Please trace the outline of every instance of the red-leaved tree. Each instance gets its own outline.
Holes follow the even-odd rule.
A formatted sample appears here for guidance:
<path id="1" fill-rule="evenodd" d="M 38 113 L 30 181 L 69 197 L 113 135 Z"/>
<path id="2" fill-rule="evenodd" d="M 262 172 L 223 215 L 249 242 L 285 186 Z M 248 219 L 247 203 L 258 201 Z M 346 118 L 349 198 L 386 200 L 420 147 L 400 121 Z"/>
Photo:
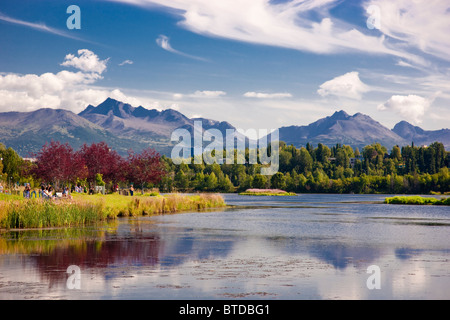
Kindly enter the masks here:
<path id="1" fill-rule="evenodd" d="M 113 182 L 114 183 L 124 180 L 125 176 L 124 168 L 125 166 L 125 161 L 115 150 L 111 150 L 105 142 L 101 142 L 99 143 L 94 143 L 89 146 L 85 144 L 82 146 L 79 152 L 88 170 L 87 180 L 91 183 L 95 183 L 97 174 L 102 174 L 102 178 L 104 182 L 109 183 Z"/>
<path id="2" fill-rule="evenodd" d="M 133 182 L 142 187 L 142 194 L 146 183 L 158 183 L 164 175 L 166 173 L 165 168 L 160 158 L 160 155 L 154 149 L 148 148 L 143 150 L 139 154 L 135 154 L 133 151 L 129 151 L 128 159 L 127 164 L 127 177 L 130 182 Z"/>
<path id="3" fill-rule="evenodd" d="M 37 160 L 34 167 L 32 169 L 32 174 L 37 178 L 44 182 L 51 183 L 57 188 L 62 184 L 66 184 L 75 182 L 77 178 L 83 179 L 87 174 L 87 169 L 82 158 L 78 152 L 74 152 L 71 146 L 67 143 L 63 144 L 58 141 L 52 141 L 50 143 L 46 143 L 42 148 L 35 156 Z"/>

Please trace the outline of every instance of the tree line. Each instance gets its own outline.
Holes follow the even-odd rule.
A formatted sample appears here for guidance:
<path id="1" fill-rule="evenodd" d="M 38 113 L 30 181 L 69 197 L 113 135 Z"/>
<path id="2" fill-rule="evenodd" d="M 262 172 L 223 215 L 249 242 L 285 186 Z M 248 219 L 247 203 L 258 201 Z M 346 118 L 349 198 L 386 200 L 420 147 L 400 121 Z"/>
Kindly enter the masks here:
<path id="1" fill-rule="evenodd" d="M 389 151 L 378 143 L 365 146 L 362 150 L 345 145 L 337 144 L 331 148 L 320 143 L 315 148 L 311 143 L 299 148 L 279 142 L 279 171 L 270 177 L 261 174 L 261 164 L 226 164 L 194 164 L 194 160 L 187 164 L 174 164 L 171 158 L 160 155 L 150 148 L 137 153 L 130 150 L 127 157 L 123 157 L 103 142 L 84 145 L 76 151 L 66 144 L 53 141 L 48 143 L 35 155 L 36 162 L 25 161 L 12 149 L 0 145 L 0 155 L 2 159 L 0 166 L 3 181 L 31 182 L 34 187 L 42 183 L 52 183 L 56 188 L 69 184 L 106 185 L 109 190 L 115 190 L 115 186 L 128 187 L 132 184 L 140 189 L 149 188 L 158 188 L 162 192 L 237 192 L 252 188 L 271 188 L 300 193 L 312 192 L 349 193 L 421 193 L 450 192 L 449 154 L 441 143 L 436 142 L 428 146 L 395 146 Z M 248 161 L 249 152 L 247 148 L 244 155 Z"/>
<path id="2" fill-rule="evenodd" d="M 315 147 L 309 143 L 304 147 L 298 148 L 280 141 L 279 146 L 279 171 L 271 176 L 260 175 L 262 165 L 258 164 L 188 164 L 174 165 L 171 159 L 163 156 L 162 160 L 165 164 L 168 174 L 164 176 L 158 186 L 161 190 L 170 191 L 214 191 L 225 192 L 244 191 L 250 188 L 268 188 L 285 190 L 290 192 L 305 193 L 309 192 L 350 193 L 413 193 L 446 192 L 450 191 L 449 156 L 442 143 L 436 142 L 428 146 L 394 146 L 389 152 L 385 147 L 378 143 L 365 146 L 362 150 L 345 145 L 338 144 L 330 148 L 320 143 Z M 248 161 L 248 149 L 245 156 Z"/>

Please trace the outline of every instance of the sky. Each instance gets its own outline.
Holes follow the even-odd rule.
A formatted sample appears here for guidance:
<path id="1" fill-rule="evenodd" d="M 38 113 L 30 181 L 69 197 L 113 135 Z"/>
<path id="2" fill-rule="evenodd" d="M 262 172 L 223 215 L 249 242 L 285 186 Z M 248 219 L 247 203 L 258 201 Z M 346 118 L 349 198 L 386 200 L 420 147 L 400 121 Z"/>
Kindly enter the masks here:
<path id="1" fill-rule="evenodd" d="M 351 115 L 359 112 L 368 115 L 389 128 L 404 120 L 428 130 L 450 128 L 450 2 L 445 0 L 369 0 L 365 1 L 337 0 L 128 0 L 67 1 L 5 0 L 0 2 L 0 112 L 15 111 L 25 112 L 43 108 L 60 108 L 79 113 L 90 104 L 97 105 L 109 97 L 137 106 L 160 110 L 172 108 L 190 117 L 201 117 L 228 122 L 239 129 L 273 129 L 293 125 L 306 125 L 342 109 Z M 67 10 L 72 5 L 78 6 L 79 11 Z"/>

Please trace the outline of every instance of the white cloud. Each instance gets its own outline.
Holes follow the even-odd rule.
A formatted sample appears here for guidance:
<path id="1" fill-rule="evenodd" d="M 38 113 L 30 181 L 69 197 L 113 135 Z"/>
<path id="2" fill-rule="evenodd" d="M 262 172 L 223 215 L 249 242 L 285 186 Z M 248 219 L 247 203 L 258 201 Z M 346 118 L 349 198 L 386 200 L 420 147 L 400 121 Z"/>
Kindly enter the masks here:
<path id="1" fill-rule="evenodd" d="M 196 60 L 207 61 L 203 58 L 191 55 L 188 54 L 175 49 L 172 47 L 167 36 L 163 35 L 161 35 L 156 39 L 156 43 L 163 49 L 169 52 L 183 56 Z"/>
<path id="2" fill-rule="evenodd" d="M 414 95 L 403 96 L 399 95 L 393 95 L 389 100 L 382 104 L 378 105 L 377 109 L 381 111 L 392 111 L 400 115 L 408 121 L 414 124 L 418 124 L 422 123 L 425 114 L 433 102 L 434 98 L 430 99 L 424 98 L 420 96 Z"/>
<path id="3" fill-rule="evenodd" d="M 269 99 L 274 99 L 291 98 L 292 96 L 292 94 L 288 93 L 271 93 L 253 92 L 247 92 L 242 96 L 249 98 Z"/>
<path id="4" fill-rule="evenodd" d="M 172 9 L 171 12 L 178 14 L 181 18 L 179 25 L 193 32 L 212 37 L 224 38 L 251 43 L 274 46 L 316 53 L 357 52 L 364 52 L 372 54 L 389 54 L 423 64 L 423 59 L 407 52 L 400 46 L 395 47 L 395 43 L 387 43 L 384 36 L 373 36 L 361 32 L 366 30 L 365 26 L 359 30 L 345 22 L 331 17 L 329 9 L 340 2 L 336 0 L 297 0 L 275 3 L 270 0 L 189 0 L 110 0 L 152 8 L 157 5 Z M 169 46 L 168 37 L 162 36 L 158 41 L 160 46 L 171 52 L 178 52 Z"/>
<path id="5" fill-rule="evenodd" d="M 388 0 L 371 0 L 366 3 L 366 6 L 375 5 L 380 8 L 380 31 L 386 35 L 402 42 L 402 45 L 406 45 L 417 49 L 445 60 L 450 61 L 450 37 L 448 36 L 450 32 L 450 2 L 443 0 L 398 0 L 394 1 Z"/>
<path id="6" fill-rule="evenodd" d="M 63 66 L 70 66 L 78 69 L 84 72 L 91 72 L 100 74 L 104 72 L 107 67 L 106 65 L 109 59 L 109 58 L 104 60 L 100 60 L 98 56 L 91 51 L 87 49 L 79 49 L 78 52 L 78 57 L 72 54 L 67 54 L 63 63 L 60 64 Z"/>
<path id="7" fill-rule="evenodd" d="M 45 73 L 40 75 L 32 74 L 27 74 L 23 75 L 10 73 L 4 73 L 0 74 L 0 111 L 32 111 L 41 108 L 62 108 L 70 110 L 74 112 L 79 112 L 85 108 L 88 104 L 97 104 L 102 102 L 108 97 L 112 97 L 125 102 L 134 103 L 138 104 L 139 100 L 125 95 L 121 91 L 112 89 L 96 87 L 92 85 L 103 77 L 100 74 L 106 70 L 106 60 L 101 60 L 91 51 L 84 49 L 78 51 L 79 57 L 69 54 L 61 65 L 75 67 L 81 70 L 76 72 L 65 70 L 55 73 Z"/>
<path id="8" fill-rule="evenodd" d="M 127 64 L 131 64 L 130 65 L 134 63 L 132 60 L 124 60 L 123 62 L 119 64 L 119 66 L 123 66 Z"/>
<path id="9" fill-rule="evenodd" d="M 330 95 L 354 99 L 361 99 L 363 93 L 367 92 L 371 89 L 359 79 L 359 72 L 350 72 L 343 75 L 339 76 L 320 85 L 320 89 L 317 90 L 318 94 L 324 97 Z"/>
<path id="10" fill-rule="evenodd" d="M 182 99 L 184 96 L 184 95 L 179 93 L 175 93 L 174 95 L 173 93 L 173 99 L 178 100 Z"/>
<path id="11" fill-rule="evenodd" d="M 193 93 L 194 94 L 189 95 L 190 97 L 197 98 L 213 98 L 226 95 L 226 92 L 222 91 L 207 91 L 209 90 L 202 91 L 198 91 L 198 90 Z"/>
<path id="12" fill-rule="evenodd" d="M 77 113 L 84 109 L 89 104 L 97 104 L 102 102 L 108 97 L 116 98 L 129 103 L 137 101 L 125 95 L 118 90 L 103 88 L 98 88 L 91 85 L 94 81 L 90 74 L 85 74 L 80 72 L 74 73 L 65 70 L 55 74 L 51 73 L 47 73 L 40 75 L 30 74 L 22 75 L 12 74 L 0 75 L 0 111 L 32 111 L 41 108 L 61 108 L 70 110 Z"/>

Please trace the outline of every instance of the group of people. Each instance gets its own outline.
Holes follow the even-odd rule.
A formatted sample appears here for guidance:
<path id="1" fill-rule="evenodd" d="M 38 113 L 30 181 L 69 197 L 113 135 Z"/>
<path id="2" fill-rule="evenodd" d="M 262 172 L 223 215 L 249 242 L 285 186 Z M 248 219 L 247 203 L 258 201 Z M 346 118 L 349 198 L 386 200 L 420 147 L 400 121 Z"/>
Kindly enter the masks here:
<path id="1" fill-rule="evenodd" d="M 85 192 L 85 187 L 84 187 L 80 185 L 76 185 L 72 188 L 72 192 L 82 193 Z"/>
<path id="2" fill-rule="evenodd" d="M 49 198 L 53 197 L 53 189 L 51 185 L 46 185 L 43 183 L 42 182 L 41 187 L 40 194 L 45 198 Z"/>
<path id="3" fill-rule="evenodd" d="M 55 193 L 55 191 L 51 184 L 42 183 L 39 192 L 39 197 L 47 198 L 60 197 L 71 197 L 69 192 L 69 188 L 67 186 L 63 187 L 61 193 Z M 84 193 L 94 194 L 94 189 L 92 186 L 88 189 L 84 186 L 80 185 L 76 185 L 71 187 L 71 192 Z M 30 198 L 32 194 L 31 188 L 29 183 L 25 183 L 25 187 L 23 193 L 23 197 Z M 134 193 L 134 188 L 132 184 L 129 189 L 129 193 L 132 197 Z M 115 184 L 114 188 L 116 192 L 119 192 L 119 186 Z M 3 192 L 3 187 L 0 182 L 0 192 Z M 33 193 L 37 193 L 34 190 Z"/>
<path id="4" fill-rule="evenodd" d="M 24 197 L 29 198 L 30 198 L 31 190 L 30 185 L 28 182 L 25 186 L 24 193 Z"/>

